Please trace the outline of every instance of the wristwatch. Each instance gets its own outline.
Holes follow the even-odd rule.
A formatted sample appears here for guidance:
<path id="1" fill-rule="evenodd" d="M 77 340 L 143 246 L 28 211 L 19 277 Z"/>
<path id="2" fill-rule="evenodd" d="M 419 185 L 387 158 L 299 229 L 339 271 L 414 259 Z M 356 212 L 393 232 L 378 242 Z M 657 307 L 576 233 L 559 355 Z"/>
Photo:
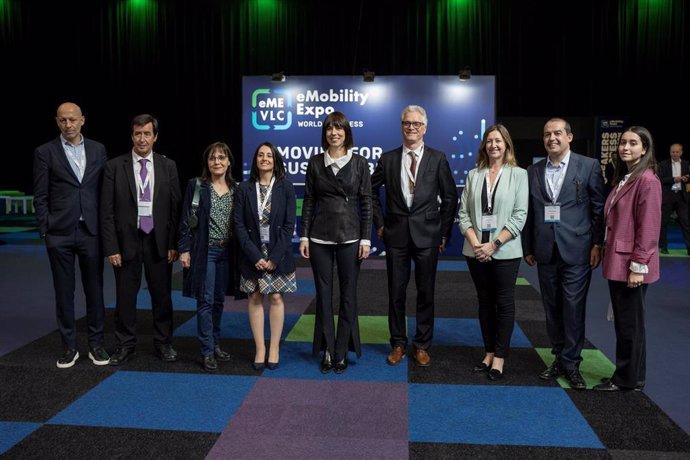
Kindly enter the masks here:
<path id="1" fill-rule="evenodd" d="M 496 238 L 493 242 L 496 247 L 496 249 L 499 249 L 503 243 L 500 239 Z"/>

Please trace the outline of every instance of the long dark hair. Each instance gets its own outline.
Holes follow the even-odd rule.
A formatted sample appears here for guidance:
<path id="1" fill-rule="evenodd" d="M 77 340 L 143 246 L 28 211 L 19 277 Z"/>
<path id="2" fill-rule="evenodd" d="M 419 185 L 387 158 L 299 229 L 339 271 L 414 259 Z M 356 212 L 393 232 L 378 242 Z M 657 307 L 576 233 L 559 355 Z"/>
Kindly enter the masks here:
<path id="1" fill-rule="evenodd" d="M 656 172 L 656 162 L 653 141 L 651 133 L 645 128 L 641 126 L 631 126 L 623 132 L 632 132 L 638 135 L 641 139 L 642 145 L 646 152 L 640 159 L 632 171 L 628 171 L 627 165 L 621 159 L 619 153 L 615 157 L 614 164 L 615 170 L 613 180 L 611 185 L 616 186 L 628 172 L 632 173 L 627 182 L 632 182 L 647 169 L 651 169 Z"/>
<path id="2" fill-rule="evenodd" d="M 285 176 L 285 166 L 281 155 L 273 144 L 269 142 L 262 142 L 256 149 L 253 158 L 250 173 L 250 181 L 258 182 L 260 175 L 257 164 L 257 159 L 259 151 L 262 146 L 268 147 L 271 151 L 273 159 L 273 175 L 277 181 Z"/>
<path id="3" fill-rule="evenodd" d="M 228 145 L 222 142 L 214 142 L 206 148 L 203 154 L 203 159 L 202 170 L 200 178 L 204 181 L 209 181 L 212 175 L 208 165 L 208 158 L 217 150 L 227 156 L 229 161 L 228 167 L 225 174 L 225 181 L 229 188 L 233 187 L 235 183 L 234 179 L 232 177 L 232 166 L 234 163 L 234 157 Z"/>

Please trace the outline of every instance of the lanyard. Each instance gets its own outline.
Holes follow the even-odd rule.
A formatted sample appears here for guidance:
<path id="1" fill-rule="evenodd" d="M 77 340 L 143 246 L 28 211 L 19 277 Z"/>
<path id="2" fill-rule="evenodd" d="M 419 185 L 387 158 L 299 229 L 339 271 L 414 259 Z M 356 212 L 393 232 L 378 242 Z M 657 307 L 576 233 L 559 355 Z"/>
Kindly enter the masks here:
<path id="1" fill-rule="evenodd" d="M 258 208 L 258 214 L 259 220 L 261 220 L 265 208 L 272 192 L 272 188 L 275 181 L 275 177 L 272 177 L 269 185 L 266 192 L 263 202 L 261 201 L 260 194 L 260 185 L 258 180 L 256 183 L 257 202 Z"/>
<path id="2" fill-rule="evenodd" d="M 502 166 L 492 186 L 489 179 L 489 171 L 485 176 L 486 187 L 487 193 L 487 198 L 488 210 L 491 215 L 492 212 L 492 206 L 493 208 L 492 200 L 493 194 L 495 191 L 496 187 L 504 169 L 504 166 Z"/>
<path id="3" fill-rule="evenodd" d="M 146 180 L 142 182 L 140 173 L 141 169 L 139 173 L 135 173 L 135 180 L 140 192 L 140 196 L 144 197 L 143 196 L 145 192 L 145 190 L 149 185 L 150 181 L 150 177 L 152 172 L 148 167 L 147 170 Z M 138 164 L 140 164 L 140 168 L 143 168 L 145 166 L 141 163 Z"/>
<path id="4" fill-rule="evenodd" d="M 554 168 L 557 170 L 552 174 L 545 174 L 549 193 L 550 192 L 552 203 L 556 203 L 565 179 L 567 165 L 564 167 Z M 553 178 L 556 174 L 558 174 L 558 178 L 554 184 Z"/>

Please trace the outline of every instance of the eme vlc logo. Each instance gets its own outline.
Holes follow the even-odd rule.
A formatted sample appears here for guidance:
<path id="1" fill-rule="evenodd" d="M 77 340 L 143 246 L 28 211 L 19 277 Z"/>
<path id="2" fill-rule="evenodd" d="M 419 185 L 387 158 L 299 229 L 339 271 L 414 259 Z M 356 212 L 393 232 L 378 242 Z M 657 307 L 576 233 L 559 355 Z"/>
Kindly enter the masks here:
<path id="1" fill-rule="evenodd" d="M 291 111 L 292 103 L 290 95 L 287 90 L 273 90 L 266 88 L 255 89 L 252 95 L 252 125 L 257 130 L 287 130 L 291 125 L 292 119 L 292 115 Z"/>

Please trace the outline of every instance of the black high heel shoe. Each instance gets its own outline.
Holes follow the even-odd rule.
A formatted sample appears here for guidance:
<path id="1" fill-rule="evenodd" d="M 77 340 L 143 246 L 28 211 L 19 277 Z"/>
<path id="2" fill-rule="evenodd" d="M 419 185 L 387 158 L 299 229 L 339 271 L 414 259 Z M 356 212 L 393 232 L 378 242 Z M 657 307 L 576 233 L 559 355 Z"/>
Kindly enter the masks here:
<path id="1" fill-rule="evenodd" d="M 348 362 L 347 358 L 343 358 L 335 363 L 334 366 L 334 372 L 337 374 L 342 374 L 346 370 L 348 366 Z"/>
<path id="2" fill-rule="evenodd" d="M 325 374 L 329 372 L 333 369 L 333 363 L 331 355 L 329 351 L 325 350 L 321 361 L 320 368 L 321 373 Z"/>
<path id="3" fill-rule="evenodd" d="M 271 361 L 267 362 L 266 367 L 270 370 L 274 370 L 278 368 L 279 366 L 279 362 L 269 362 Z"/>

